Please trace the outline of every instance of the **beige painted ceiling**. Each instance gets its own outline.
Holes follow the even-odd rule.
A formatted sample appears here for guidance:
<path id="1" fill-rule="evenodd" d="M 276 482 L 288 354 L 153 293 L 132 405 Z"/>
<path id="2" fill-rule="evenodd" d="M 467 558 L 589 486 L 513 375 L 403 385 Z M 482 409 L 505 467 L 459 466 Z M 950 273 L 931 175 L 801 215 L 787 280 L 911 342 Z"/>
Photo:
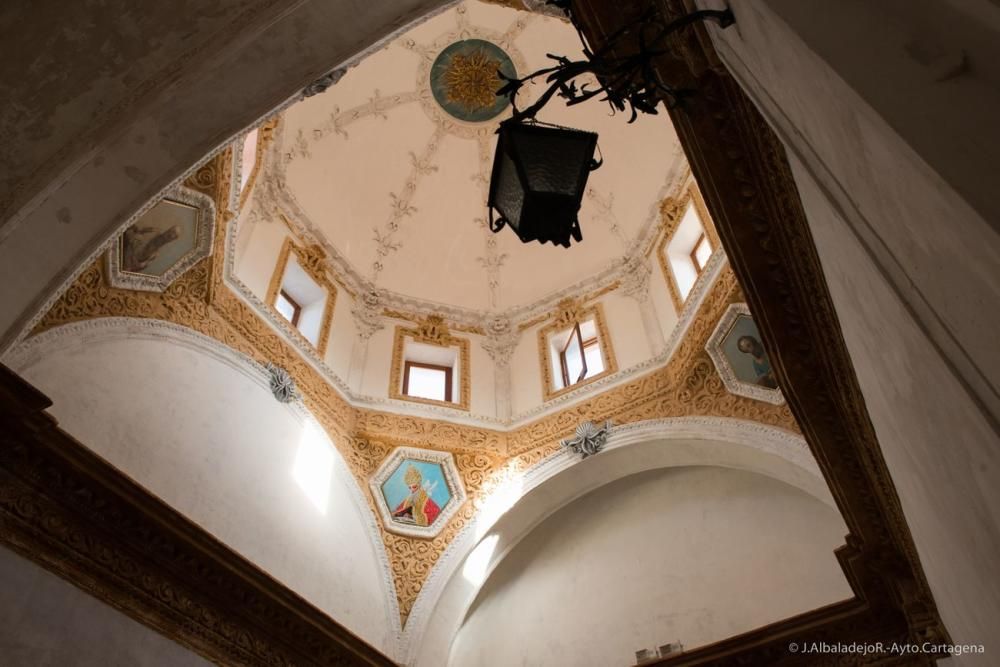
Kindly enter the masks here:
<path id="1" fill-rule="evenodd" d="M 433 100 L 428 75 L 434 58 L 448 45 L 467 38 L 487 39 L 505 49 L 521 75 L 549 64 L 546 52 L 578 57 L 582 47 L 573 27 L 558 19 L 469 0 L 420 24 L 362 61 L 326 92 L 293 105 L 285 112 L 279 131 L 278 154 L 267 166 L 308 224 L 321 233 L 362 278 L 382 289 L 425 301 L 481 311 L 499 311 L 526 306 L 619 263 L 629 248 L 655 221 L 657 204 L 686 168 L 674 130 L 665 114 L 642 117 L 629 126 L 624 115 L 611 116 L 608 105 L 595 101 L 569 109 L 557 98 L 540 115 L 540 120 L 598 132 L 605 166 L 592 173 L 580 215 L 583 241 L 568 248 L 521 243 L 509 229 L 495 235 L 485 226 L 488 183 L 498 122 L 509 115 L 509 109 L 491 121 L 467 124 L 450 116 Z M 529 98 L 544 89 L 541 83 L 531 86 Z"/>

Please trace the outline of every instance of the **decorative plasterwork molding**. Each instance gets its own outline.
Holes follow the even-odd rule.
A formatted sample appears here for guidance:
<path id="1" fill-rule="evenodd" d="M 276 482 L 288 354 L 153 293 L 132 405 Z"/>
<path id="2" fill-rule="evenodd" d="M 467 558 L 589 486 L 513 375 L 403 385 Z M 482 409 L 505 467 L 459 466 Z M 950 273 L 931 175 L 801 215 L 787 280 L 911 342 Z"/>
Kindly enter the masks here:
<path id="1" fill-rule="evenodd" d="M 395 330 L 390 369 L 389 388 L 389 397 L 397 400 L 440 406 L 466 411 L 470 410 L 471 392 L 470 344 L 468 339 L 456 337 L 451 334 L 440 316 L 430 315 L 414 328 L 397 326 Z M 411 396 L 402 393 L 405 345 L 406 338 L 410 338 L 417 342 L 440 347 L 457 348 L 459 360 L 459 401 L 447 402 Z"/>
<path id="2" fill-rule="evenodd" d="M 386 530 L 401 535 L 420 538 L 428 538 L 437 536 L 467 500 L 465 488 L 451 453 L 410 447 L 398 447 L 383 462 L 369 480 L 369 489 Z M 440 514 L 430 526 L 409 525 L 402 524 L 394 520 L 391 509 L 387 506 L 381 487 L 395 471 L 398 466 L 407 459 L 439 464 L 452 497 L 446 505 L 440 508 Z"/>
<path id="3" fill-rule="evenodd" d="M 573 437 L 559 441 L 561 446 L 579 455 L 583 459 L 597 454 L 605 447 L 612 424 L 611 420 L 606 420 L 603 426 L 599 427 L 595 425 L 593 421 L 585 421 L 578 425 Z"/>
<path id="4" fill-rule="evenodd" d="M 713 281 L 704 283 L 704 299 L 697 314 L 690 299 L 674 337 L 677 348 L 633 368 L 635 376 L 613 375 L 594 382 L 594 388 L 578 389 L 547 403 L 522 422 L 473 418 L 458 410 L 389 399 L 352 400 L 350 392 L 338 391 L 338 379 L 310 346 L 303 350 L 282 328 L 285 319 L 269 311 L 231 272 L 236 225 L 217 224 L 216 254 L 186 273 L 165 293 L 139 293 L 108 287 L 99 264 L 90 265 L 38 324 L 35 334 L 81 319 L 128 315 L 166 320 L 198 331 L 263 362 L 281 363 L 295 378 L 303 400 L 336 444 L 356 479 L 363 484 L 395 446 L 405 445 L 452 452 L 470 498 L 480 498 L 489 493 L 511 460 L 521 469 L 551 454 L 581 419 L 601 420 L 612 419 L 619 423 L 672 416 L 707 414 L 742 417 L 795 430 L 788 410 L 726 393 L 702 345 L 727 304 L 743 298 L 721 255 L 708 263 Z M 430 569 L 473 512 L 467 504 L 430 543 L 379 529 L 390 563 L 400 619 L 404 621 Z M 188 183 L 225 200 L 232 158 L 227 154 L 202 167 Z M 610 286 L 588 296 L 596 298 L 614 287 Z"/>
<path id="5" fill-rule="evenodd" d="M 509 367 L 511 358 L 520 338 L 519 332 L 508 319 L 502 316 L 496 316 L 489 319 L 485 324 L 485 337 L 481 345 L 499 369 Z"/>
<path id="6" fill-rule="evenodd" d="M 161 197 L 146 209 L 146 213 L 155 206 L 165 202 L 173 202 L 194 208 L 197 212 L 196 233 L 193 246 L 168 269 L 160 276 L 124 271 L 121 266 L 122 247 L 128 227 L 121 230 L 108 245 L 105 256 L 109 281 L 112 286 L 120 288 L 147 291 L 162 292 L 199 261 L 211 255 L 217 215 L 215 205 L 211 198 L 201 193 L 182 186 L 178 186 Z M 142 220 L 138 217 L 136 223 Z"/>
<path id="7" fill-rule="evenodd" d="M 269 377 L 269 388 L 277 401 L 284 403 L 288 403 L 294 400 L 299 396 L 296 390 L 294 380 L 285 368 L 269 363 L 264 365 Z"/>
<path id="8" fill-rule="evenodd" d="M 792 465 L 814 478 L 818 488 L 825 488 L 820 470 L 802 436 L 783 429 L 745 420 L 717 417 L 677 417 L 639 421 L 611 427 L 603 451 L 611 451 L 660 440 L 667 446 L 673 441 L 696 440 L 727 442 L 775 457 Z M 404 664 L 412 665 L 417 661 L 431 620 L 460 624 L 465 615 L 463 610 L 446 622 L 435 613 L 450 581 L 457 576 L 466 557 L 491 530 L 504 513 L 498 513 L 487 503 L 480 503 L 474 516 L 451 541 L 431 570 L 412 608 L 402 639 L 400 656 Z M 520 480 L 516 497 L 508 498 L 504 504 L 514 508 L 520 499 L 556 475 L 581 463 L 582 459 L 571 451 L 559 448 L 516 473 Z M 832 497 L 827 493 L 814 496 L 826 505 L 835 508 Z M 509 548 L 505 553 L 493 555 L 497 561 L 509 553 Z M 449 637 L 460 628 L 456 624 Z"/>
<path id="9" fill-rule="evenodd" d="M 304 400 L 336 443 L 356 478 L 365 482 L 378 464 L 396 444 L 452 451 L 470 497 L 474 498 L 487 491 L 506 460 L 517 456 L 518 466 L 527 466 L 551 453 L 580 419 L 613 419 L 620 423 L 665 416 L 704 413 L 740 416 L 795 429 L 787 410 L 728 394 L 717 379 L 702 345 L 726 304 L 741 296 L 731 273 L 722 271 L 722 262 L 710 266 L 719 277 L 705 296 L 702 315 L 690 318 L 690 341 L 677 332 L 677 355 L 665 357 L 666 366 L 642 365 L 645 373 L 616 385 L 608 382 L 599 396 L 582 395 L 572 407 L 558 400 L 553 403 L 568 407 L 506 428 L 488 428 L 449 417 L 447 422 L 434 420 L 433 412 L 462 413 L 434 406 L 413 406 L 403 401 L 383 400 L 374 409 L 345 400 L 332 384 L 323 362 L 296 350 L 290 339 L 283 336 L 235 291 L 225 288 L 223 267 L 206 261 L 178 281 L 167 294 L 136 293 L 105 287 L 99 266 L 93 264 L 39 325 L 39 333 L 78 319 L 131 314 L 166 319 L 201 332 L 263 362 L 273 360 L 285 366 L 296 379 Z M 382 538 L 391 563 L 400 616 L 405 619 L 430 567 L 465 523 L 467 511 L 461 510 L 429 547 L 419 547 L 408 538 L 383 531 Z"/>
<path id="10" fill-rule="evenodd" d="M 743 316 L 753 318 L 746 303 L 734 303 L 729 306 L 706 343 L 705 348 L 709 355 L 726 388 L 732 393 L 778 405 L 784 404 L 784 398 L 781 392 L 780 388 L 772 389 L 743 381 L 736 377 L 735 373 L 727 359 L 722 348 L 725 339 L 738 319 Z"/>
<path id="11" fill-rule="evenodd" d="M 397 232 L 414 211 L 411 204 L 421 176 L 436 168 L 432 161 L 442 135 L 451 134 L 478 142 L 478 169 L 473 178 L 478 181 L 485 201 L 492 160 L 491 142 L 497 125 L 509 112 L 483 123 L 467 123 L 451 117 L 434 101 L 428 72 L 439 52 L 454 41 L 473 38 L 489 40 L 507 50 L 519 72 L 527 71 L 527 63 L 513 43 L 536 16 L 520 13 L 502 33 L 470 23 L 465 6 L 454 7 L 456 25 L 427 44 L 410 39 L 400 41 L 400 46 L 415 53 L 420 59 L 414 90 L 383 95 L 376 89 L 369 101 L 343 111 L 337 106 L 321 125 L 291 135 L 287 127 L 276 133 L 261 181 L 253 205 L 264 207 L 263 219 L 284 218 L 302 245 L 321 244 L 329 257 L 331 272 L 350 293 L 359 294 L 379 289 L 383 307 L 424 316 L 436 313 L 443 315 L 453 327 L 481 327 L 488 318 L 502 315 L 516 324 L 547 314 L 561 300 L 618 282 L 623 272 L 623 261 L 613 260 L 591 276 L 530 303 L 502 308 L 502 278 L 505 255 L 497 251 L 497 243 L 483 216 L 473 221 L 484 230 L 484 253 L 476 260 L 483 266 L 489 309 L 476 309 L 446 305 L 377 288 L 378 278 L 390 257 L 402 246 Z M 357 120 L 373 116 L 386 118 L 393 109 L 414 102 L 419 102 L 435 128 L 421 155 L 412 154 L 413 168 L 398 188 L 390 193 L 390 214 L 383 224 L 372 231 L 375 242 L 372 263 L 367 270 L 359 271 L 326 239 L 287 185 L 287 165 L 297 155 L 311 154 L 311 145 L 332 133 L 347 137 L 346 127 Z M 596 207 L 595 222 L 607 219 L 621 242 L 626 260 L 646 251 L 659 232 L 659 205 L 664 198 L 678 195 L 689 174 L 680 145 L 673 145 L 664 156 L 673 166 L 636 236 L 630 243 L 618 226 L 613 210 L 613 196 L 589 193 Z"/>
<path id="12" fill-rule="evenodd" d="M 506 418 L 473 414 L 442 405 L 415 405 L 411 402 L 390 398 L 373 397 L 356 393 L 318 356 L 312 346 L 298 336 L 285 319 L 263 303 L 235 274 L 236 224 L 231 220 L 227 233 L 224 278 L 226 284 L 275 328 L 285 332 L 290 342 L 328 380 L 353 407 L 392 411 L 413 416 L 432 416 L 467 425 L 510 431 L 520 428 L 531 421 L 559 411 L 571 403 L 629 381 L 664 364 L 670 359 L 696 315 L 705 297 L 726 266 L 725 254 L 720 248 L 712 256 L 692 290 L 661 353 L 641 363 L 569 388 L 539 405 Z M 317 240 L 328 254 L 328 271 L 333 271 L 347 291 L 364 296 L 355 300 L 352 312 L 359 337 L 366 339 L 385 326 L 385 310 L 396 309 L 417 317 L 440 314 L 454 327 L 483 330 L 488 334 L 481 345 L 492 355 L 489 348 L 493 348 L 501 359 L 509 359 L 520 340 L 520 332 L 515 330 L 514 321 L 502 313 L 474 313 L 414 299 L 373 287 L 370 282 L 359 278 L 351 267 L 321 235 L 314 236 L 288 218 L 289 229 L 303 231 L 302 243 Z M 520 311 L 522 325 L 534 326 L 548 319 L 562 299 L 582 294 L 585 300 L 596 298 L 616 287 L 615 281 L 607 282 L 608 275 L 615 278 L 632 264 L 627 261 L 616 264 L 611 270 L 540 300 L 530 309 Z M 633 248 L 639 253 L 656 238 L 658 227 L 650 224 L 645 237 Z M 490 333 L 492 327 L 506 319 L 512 329 Z M 659 217 L 659 204 L 652 206 L 652 215 Z M 347 273 L 336 273 L 342 267 Z M 505 312 L 518 312 L 516 308 Z M 686 172 L 679 176 L 686 179 Z"/>
<path id="13" fill-rule="evenodd" d="M 497 316 L 506 318 L 516 325 L 546 316 L 563 299 L 603 289 L 620 281 L 632 257 L 646 254 L 659 233 L 661 200 L 679 191 L 688 175 L 686 169 L 678 169 L 664 186 L 651 206 L 641 232 L 633 241 L 624 258 L 610 262 L 602 269 L 578 282 L 550 293 L 531 303 L 513 306 L 502 310 L 481 310 L 438 303 L 378 288 L 355 268 L 323 234 L 298 202 L 295 196 L 284 184 L 283 177 L 271 171 L 275 160 L 270 157 L 266 161 L 267 166 L 253 200 L 253 206 L 262 208 L 261 218 L 271 220 L 283 219 L 295 237 L 304 245 L 319 244 L 328 256 L 328 269 L 350 293 L 359 294 L 377 290 L 383 307 L 424 316 L 437 313 L 445 317 L 452 326 L 482 327 L 484 322 Z M 484 258 L 484 269 L 502 269 L 503 259 L 492 259 L 487 245 L 487 254 Z M 280 137 L 275 143 L 275 149 L 280 149 Z M 491 279 L 488 274 L 488 289 L 492 290 Z M 497 288 L 503 289 L 498 281 Z"/>

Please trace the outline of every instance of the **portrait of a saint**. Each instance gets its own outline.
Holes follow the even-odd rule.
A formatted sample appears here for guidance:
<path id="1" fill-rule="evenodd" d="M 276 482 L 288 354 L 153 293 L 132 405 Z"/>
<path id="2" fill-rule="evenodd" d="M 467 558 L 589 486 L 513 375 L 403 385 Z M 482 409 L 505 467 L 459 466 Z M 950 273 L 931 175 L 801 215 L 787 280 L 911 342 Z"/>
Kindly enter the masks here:
<path id="1" fill-rule="evenodd" d="M 404 481 L 410 493 L 399 503 L 393 511 L 394 519 L 419 526 L 428 526 L 432 524 L 440 512 L 440 508 L 430 495 L 431 489 L 426 488 L 421 472 L 411 464 L 407 468 L 404 474 Z"/>

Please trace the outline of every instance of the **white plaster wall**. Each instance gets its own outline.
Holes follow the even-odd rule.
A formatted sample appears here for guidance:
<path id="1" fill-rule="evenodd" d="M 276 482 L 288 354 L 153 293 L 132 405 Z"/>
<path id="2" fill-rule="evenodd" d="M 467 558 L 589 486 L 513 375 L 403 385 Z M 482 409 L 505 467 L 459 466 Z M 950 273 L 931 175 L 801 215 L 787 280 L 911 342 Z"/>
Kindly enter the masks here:
<path id="1" fill-rule="evenodd" d="M 219 359 L 173 342 L 155 339 L 115 337 L 59 348 L 18 371 L 54 401 L 51 411 L 66 430 L 153 493 L 373 645 L 391 654 L 388 598 L 366 524 L 371 518 L 366 507 L 362 510 L 347 486 L 354 483 L 342 465 L 330 469 L 329 499 L 324 510 L 318 509 L 293 476 L 293 469 L 306 426 L 301 416 L 272 397 L 262 379 L 254 379 Z"/>
<path id="2" fill-rule="evenodd" d="M 636 300 L 616 291 L 607 295 L 601 300 L 613 350 L 620 370 L 625 369 L 649 359 L 652 355 L 649 338 L 645 331 L 640 310 Z"/>
<path id="3" fill-rule="evenodd" d="M 538 331 L 544 324 L 525 329 L 522 333 L 510 360 L 511 374 L 511 401 L 512 413 L 516 415 L 540 404 L 543 396 L 542 390 L 543 382 L 541 371 L 538 342 Z"/>
<path id="4" fill-rule="evenodd" d="M 268 289 L 277 264 L 282 246 L 288 235 L 286 227 L 279 221 L 257 221 L 245 218 L 240 220 L 237 232 L 237 247 L 243 247 L 242 255 L 235 264 L 234 275 L 245 284 L 250 291 L 262 301 L 266 302 Z"/>
<path id="5" fill-rule="evenodd" d="M 0 657 L 5 667 L 105 667 L 109 665 L 128 665 L 138 667 L 170 666 L 182 667 L 209 664 L 199 656 L 148 628 L 8 549 L 0 547 L 0 615 L 4 620 L 0 625 Z"/>
<path id="6" fill-rule="evenodd" d="M 635 650 L 679 640 L 690 649 L 852 596 L 832 550 L 843 544 L 843 523 L 834 509 L 790 486 L 756 474 L 724 468 L 694 467 L 651 471 L 621 479 L 584 496 L 545 520 L 510 552 L 488 578 L 454 642 L 449 664 L 466 666 L 519 665 L 598 665 L 633 664 Z"/>
<path id="7" fill-rule="evenodd" d="M 670 295 L 668 286 L 655 250 L 651 260 L 651 271 L 649 281 L 649 295 L 665 336 L 669 336 L 678 322 L 678 314 Z"/>
<path id="8" fill-rule="evenodd" d="M 934 67 L 919 64 L 914 50 L 935 50 L 934 41 L 943 40 L 938 54 L 947 61 L 953 40 L 974 42 L 971 33 L 946 34 L 951 12 L 943 3 L 912 2 L 913 8 L 927 13 L 929 5 L 937 5 L 941 23 L 932 35 L 913 24 L 913 11 L 887 12 L 889 4 L 844 0 L 833 13 L 814 0 L 770 0 L 735 5 L 739 31 L 712 31 L 722 57 L 796 157 L 801 160 L 865 246 L 874 261 L 940 351 L 995 420 L 1000 420 L 1000 349 L 993 333 L 1000 324 L 1000 312 L 993 305 L 1000 301 L 1000 240 L 997 218 L 977 214 L 974 204 L 949 176 L 962 172 L 961 185 L 976 189 L 985 177 L 996 208 L 995 159 L 986 160 L 971 176 L 966 170 L 1000 145 L 996 122 L 1000 93 L 982 87 L 984 57 L 972 62 L 967 73 L 951 78 Z M 1000 62 L 1000 29 L 995 32 L 992 62 Z M 981 94 L 974 105 L 968 98 L 974 88 Z"/>
<path id="9" fill-rule="evenodd" d="M 354 299 L 348 291 L 337 283 L 337 292 L 331 322 L 330 336 L 324 360 L 337 376 L 346 382 L 349 380 L 351 359 L 357 334 L 352 311 L 354 307 Z"/>
<path id="10" fill-rule="evenodd" d="M 483 337 L 469 334 L 459 334 L 470 340 L 471 392 L 471 410 L 473 414 L 495 417 L 497 413 L 495 397 L 496 393 L 496 387 L 493 361 L 482 347 Z"/>
<path id="11" fill-rule="evenodd" d="M 1000 324 L 1000 243 L 995 220 L 981 215 L 996 204 L 995 159 L 986 159 L 997 146 L 997 93 L 982 86 L 995 73 L 998 21 L 981 20 L 974 28 L 956 20 L 957 3 L 897 3 L 838 2 L 836 12 L 814 1 L 735 3 L 738 30 L 712 31 L 721 56 L 788 147 L 799 189 L 866 403 L 943 620 L 956 642 L 987 644 L 986 656 L 971 654 L 955 659 L 956 664 L 992 664 L 1000 648 L 1000 586 L 990 574 L 1000 562 L 1000 499 L 998 495 L 1000 392 L 1000 351 L 994 334 Z M 963 50 L 968 58 L 968 70 L 948 72 Z M 997 20 L 998 9 L 980 5 L 981 11 Z M 992 41 L 979 39 L 982 31 L 994 33 Z"/>
<path id="12" fill-rule="evenodd" d="M 389 391 L 391 360 L 396 326 L 410 327 L 413 323 L 386 319 L 384 327 L 373 334 L 367 342 L 367 353 L 361 387 L 361 393 L 368 396 L 379 397 L 387 397 Z"/>

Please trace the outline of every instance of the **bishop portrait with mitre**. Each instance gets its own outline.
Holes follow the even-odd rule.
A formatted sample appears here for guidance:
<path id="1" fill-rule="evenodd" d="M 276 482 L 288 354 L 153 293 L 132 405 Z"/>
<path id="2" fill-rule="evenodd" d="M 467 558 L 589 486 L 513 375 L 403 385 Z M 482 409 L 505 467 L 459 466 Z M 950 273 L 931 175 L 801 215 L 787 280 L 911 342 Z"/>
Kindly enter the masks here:
<path id="1" fill-rule="evenodd" d="M 421 472 L 411 463 L 404 474 L 404 481 L 411 493 L 393 510 L 393 517 L 404 522 L 411 522 L 419 526 L 428 526 L 432 524 L 440 512 L 440 508 L 423 486 Z"/>

